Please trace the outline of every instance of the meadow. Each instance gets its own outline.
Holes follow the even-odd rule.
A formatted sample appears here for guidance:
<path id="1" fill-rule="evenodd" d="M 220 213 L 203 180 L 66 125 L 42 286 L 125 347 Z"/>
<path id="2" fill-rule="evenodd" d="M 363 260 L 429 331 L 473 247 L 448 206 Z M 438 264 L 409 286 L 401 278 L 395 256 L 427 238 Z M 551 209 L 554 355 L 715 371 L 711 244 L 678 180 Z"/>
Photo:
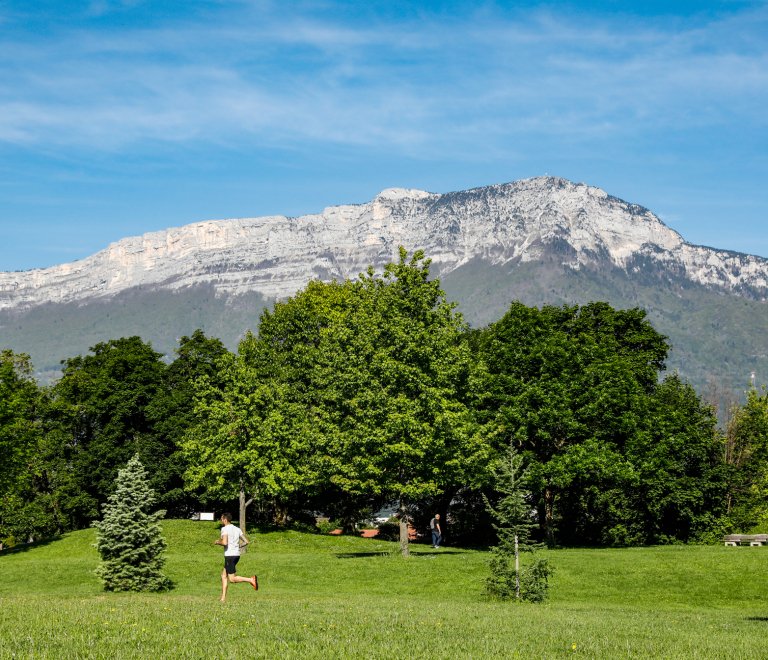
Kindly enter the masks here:
<path id="1" fill-rule="evenodd" d="M 169 544 L 166 571 L 176 585 L 171 591 L 157 594 L 105 594 L 91 572 L 98 562 L 92 529 L 0 552 L 0 660 L 32 658 L 214 658 L 442 658 L 768 658 L 768 592 L 768 548 L 726 548 L 719 546 L 675 546 L 617 549 L 578 548 L 547 551 L 556 569 L 546 604 L 489 603 L 481 592 L 487 551 L 454 547 L 436 551 L 425 545 L 413 545 L 411 558 L 398 557 L 396 544 L 369 539 L 321 536 L 293 531 L 251 530 L 249 552 L 239 561 L 238 574 L 259 576 L 259 592 L 247 584 L 231 585 L 227 604 L 218 603 L 223 552 L 212 543 L 218 537 L 219 523 L 167 521 L 163 524 Z"/>

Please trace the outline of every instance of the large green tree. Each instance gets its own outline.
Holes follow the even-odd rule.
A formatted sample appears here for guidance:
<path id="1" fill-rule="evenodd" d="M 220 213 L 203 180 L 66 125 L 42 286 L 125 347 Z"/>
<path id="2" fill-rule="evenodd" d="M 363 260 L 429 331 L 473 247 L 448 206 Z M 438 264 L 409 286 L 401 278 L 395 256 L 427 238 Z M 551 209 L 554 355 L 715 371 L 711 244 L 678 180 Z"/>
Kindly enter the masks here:
<path id="1" fill-rule="evenodd" d="M 725 512 L 728 470 L 722 459 L 722 443 L 715 431 L 716 419 L 710 407 L 705 404 L 689 384 L 674 374 L 665 378 L 646 401 L 645 413 L 635 433 L 630 436 L 622 449 L 625 470 L 583 483 L 563 493 L 560 508 L 564 535 L 569 542 L 593 542 L 620 545 L 690 541 L 705 537 L 720 526 L 720 518 Z"/>
<path id="2" fill-rule="evenodd" d="M 55 386 L 52 393 L 58 405 L 59 460 L 69 467 L 69 477 L 59 490 L 62 505 L 70 512 L 74 526 L 85 526 L 98 515 L 98 507 L 114 490 L 118 469 L 137 452 L 148 472 L 152 489 L 161 494 L 173 491 L 174 467 L 173 458 L 176 448 L 173 442 L 156 434 L 148 410 L 150 405 L 163 391 L 165 366 L 160 355 L 138 337 L 130 337 L 101 343 L 91 348 L 92 354 L 64 360 L 61 379 Z"/>
<path id="3" fill-rule="evenodd" d="M 314 414 L 322 431 L 319 437 L 323 469 L 333 483 L 350 493 L 388 493 L 399 502 L 402 553 L 408 554 L 408 503 L 468 484 L 475 484 L 487 477 L 488 446 L 480 434 L 470 404 L 474 364 L 467 343 L 460 341 L 464 323 L 440 288 L 439 280 L 429 279 L 429 262 L 420 250 L 409 259 L 401 247 L 399 261 L 386 266 L 380 278 L 371 269 L 356 282 L 346 283 L 351 292 L 319 334 L 318 360 L 313 372 Z"/>
<path id="4" fill-rule="evenodd" d="M 40 394 L 36 383 L 32 376 L 33 369 L 29 356 L 22 354 L 15 354 L 10 350 L 3 350 L 0 354 L 0 457 L 0 494 L 12 492 L 25 473 L 34 452 L 39 430 L 39 410 Z"/>
<path id="5" fill-rule="evenodd" d="M 768 392 L 764 385 L 762 391 L 751 387 L 746 393 L 746 401 L 743 405 L 738 403 L 734 404 L 731 411 L 730 419 L 723 430 L 723 443 L 722 452 L 728 474 L 728 491 L 727 502 L 728 524 L 732 531 L 743 532 L 758 531 L 762 533 L 768 526 Z"/>
<path id="6" fill-rule="evenodd" d="M 301 401 L 294 396 L 295 387 L 284 375 L 285 367 L 250 333 L 241 343 L 238 355 L 225 354 L 218 363 L 217 377 L 203 376 L 195 382 L 196 424 L 187 431 L 181 443 L 187 465 L 186 480 L 188 488 L 204 488 L 210 496 L 224 499 L 239 498 L 239 525 L 245 530 L 247 507 L 257 498 L 271 502 L 275 508 L 277 522 L 284 523 L 286 518 L 285 501 L 292 493 L 314 481 L 308 460 L 312 430 L 307 428 L 305 411 Z"/>
<path id="7" fill-rule="evenodd" d="M 10 350 L 3 350 L 0 354 L 0 457 L 0 544 L 27 539 L 34 536 L 36 518 L 39 527 L 47 513 L 43 508 L 31 506 L 35 499 L 36 485 L 35 480 L 38 449 L 42 437 L 41 420 L 41 410 L 44 406 L 44 397 L 33 377 L 33 368 L 28 355 L 15 354 Z"/>
<path id="8" fill-rule="evenodd" d="M 249 336 L 241 343 L 237 357 L 222 363 L 223 397 L 203 384 L 199 389 L 198 426 L 186 436 L 185 447 L 190 465 L 189 484 L 205 485 L 217 492 L 253 491 L 277 500 L 299 489 L 341 493 L 357 506 L 361 497 L 390 497 L 400 503 L 403 550 L 407 554 L 408 503 L 487 477 L 488 447 L 479 434 L 470 403 L 473 363 L 467 344 L 459 340 L 464 323 L 445 299 L 437 281 L 429 279 L 429 263 L 419 251 L 410 260 L 402 249 L 399 262 L 388 265 L 380 277 L 370 269 L 356 281 L 311 283 L 297 295 L 262 315 L 258 337 Z"/>
<path id="9" fill-rule="evenodd" d="M 222 358 L 231 354 L 219 339 L 206 337 L 203 331 L 198 329 L 190 336 L 182 336 L 175 351 L 175 359 L 163 371 L 162 385 L 147 403 L 146 415 L 149 426 L 158 443 L 166 448 L 167 456 L 163 465 L 165 472 L 164 491 L 158 491 L 158 501 L 168 512 L 171 517 L 186 517 L 192 512 L 200 509 L 200 493 L 185 489 L 184 475 L 187 466 L 181 446 L 184 435 L 197 421 L 195 414 L 195 384 L 204 378 L 208 386 L 219 396 L 223 386 L 217 365 Z"/>
<path id="10" fill-rule="evenodd" d="M 510 441 L 530 462 L 532 478 L 537 479 L 541 498 L 541 514 L 548 542 L 553 544 L 557 503 L 567 492 L 595 487 L 606 489 L 630 475 L 632 468 L 625 455 L 625 446 L 641 429 L 669 348 L 665 337 L 654 330 L 640 309 L 617 311 L 604 302 L 580 306 L 529 308 L 516 301 L 501 320 L 493 324 L 484 339 L 481 353 L 487 367 L 487 376 L 481 388 L 486 422 L 500 440 Z"/>

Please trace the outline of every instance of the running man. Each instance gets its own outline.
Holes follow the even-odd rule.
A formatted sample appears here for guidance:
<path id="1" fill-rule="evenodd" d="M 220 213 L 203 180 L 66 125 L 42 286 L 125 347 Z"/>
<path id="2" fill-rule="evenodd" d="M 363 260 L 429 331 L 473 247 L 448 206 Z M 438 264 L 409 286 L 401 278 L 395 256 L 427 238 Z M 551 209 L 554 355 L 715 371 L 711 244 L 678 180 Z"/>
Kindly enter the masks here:
<path id="1" fill-rule="evenodd" d="M 221 574 L 222 582 L 222 593 L 221 602 L 225 602 L 228 585 L 228 583 L 248 582 L 253 586 L 255 590 L 258 590 L 258 583 L 255 575 L 251 578 L 242 577 L 235 574 L 237 564 L 240 558 L 240 548 L 246 546 L 249 542 L 243 534 L 241 529 L 231 524 L 232 518 L 232 514 L 228 513 L 223 513 L 221 517 L 221 522 L 223 526 L 221 530 L 221 540 L 214 541 L 214 545 L 221 545 L 225 547 L 225 567 Z"/>

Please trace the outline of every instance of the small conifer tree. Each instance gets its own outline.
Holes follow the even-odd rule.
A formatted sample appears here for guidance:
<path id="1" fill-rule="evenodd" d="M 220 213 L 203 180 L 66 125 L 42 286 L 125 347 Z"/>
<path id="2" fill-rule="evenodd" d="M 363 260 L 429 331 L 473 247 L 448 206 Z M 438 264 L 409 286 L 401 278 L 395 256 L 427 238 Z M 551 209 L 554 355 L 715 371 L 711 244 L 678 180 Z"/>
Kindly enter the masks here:
<path id="1" fill-rule="evenodd" d="M 165 560 L 162 554 L 167 547 L 159 521 L 164 517 L 166 511 L 148 512 L 156 500 L 154 490 L 150 488 L 145 470 L 136 454 L 118 474 L 116 491 L 108 499 L 103 511 L 103 519 L 91 524 L 98 530 L 96 546 L 102 560 L 95 572 L 103 582 L 105 590 L 116 591 L 155 591 L 170 588 L 170 579 L 160 572 Z"/>
<path id="2" fill-rule="evenodd" d="M 526 502 L 527 488 L 529 481 L 528 469 L 523 469 L 523 458 L 510 446 L 495 475 L 496 479 L 495 488 L 502 496 L 494 510 L 486 496 L 485 501 L 487 510 L 500 524 L 494 524 L 499 540 L 498 545 L 491 549 L 490 576 L 485 580 L 486 591 L 491 598 L 507 600 L 543 601 L 548 595 L 548 578 L 553 571 L 548 559 L 536 557 L 535 552 L 543 546 L 531 540 L 531 532 L 535 525 L 530 516 L 531 506 Z M 520 569 L 520 553 L 530 553 L 534 558 Z"/>

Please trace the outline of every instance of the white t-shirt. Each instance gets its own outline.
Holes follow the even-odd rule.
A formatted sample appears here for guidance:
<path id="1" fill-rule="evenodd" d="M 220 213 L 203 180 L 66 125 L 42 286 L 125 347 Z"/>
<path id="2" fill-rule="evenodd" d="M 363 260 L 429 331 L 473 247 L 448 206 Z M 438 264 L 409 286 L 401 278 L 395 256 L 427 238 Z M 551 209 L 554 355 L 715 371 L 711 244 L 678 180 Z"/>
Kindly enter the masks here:
<path id="1" fill-rule="evenodd" d="M 242 533 L 241 529 L 235 526 L 230 523 L 221 529 L 221 536 L 227 535 L 228 539 L 227 545 L 225 551 L 225 556 L 240 556 L 239 540 Z"/>

